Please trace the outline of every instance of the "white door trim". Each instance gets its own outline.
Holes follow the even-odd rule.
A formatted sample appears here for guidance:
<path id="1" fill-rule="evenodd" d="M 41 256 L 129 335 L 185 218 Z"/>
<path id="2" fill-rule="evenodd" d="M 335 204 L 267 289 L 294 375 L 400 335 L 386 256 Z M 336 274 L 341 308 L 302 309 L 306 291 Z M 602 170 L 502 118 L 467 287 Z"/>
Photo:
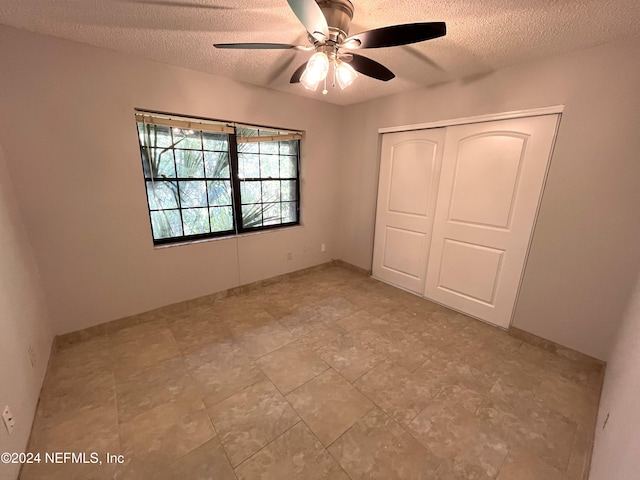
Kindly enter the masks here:
<path id="1" fill-rule="evenodd" d="M 390 127 L 379 128 L 378 132 L 382 134 L 387 133 L 427 129 L 467 124 L 526 117 L 554 114 L 562 114 L 564 109 L 564 105 L 551 106 L 522 110 L 493 114 L 481 115 L 477 116 L 431 122 Z"/>

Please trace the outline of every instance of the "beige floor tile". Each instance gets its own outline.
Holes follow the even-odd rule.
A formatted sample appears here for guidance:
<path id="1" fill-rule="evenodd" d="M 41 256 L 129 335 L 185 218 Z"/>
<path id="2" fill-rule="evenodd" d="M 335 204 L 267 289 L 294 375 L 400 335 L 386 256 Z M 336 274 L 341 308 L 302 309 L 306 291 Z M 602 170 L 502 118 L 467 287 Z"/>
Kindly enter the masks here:
<path id="1" fill-rule="evenodd" d="M 220 440 L 216 437 L 203 444 L 203 445 L 183 456 L 153 477 L 147 477 L 156 480 L 174 480 L 178 479 L 193 480 L 236 480 L 236 477 L 230 464 Z"/>
<path id="2" fill-rule="evenodd" d="M 91 454 L 96 453 L 99 459 L 104 459 L 107 452 L 119 455 L 120 451 L 115 405 L 94 408 L 77 410 L 72 416 L 36 417 L 33 428 L 28 451 L 41 454 L 42 463 L 25 465 L 20 476 L 24 480 L 83 480 L 87 479 L 104 480 L 111 479 L 119 469 L 114 465 L 103 465 L 70 463 L 58 464 L 45 463 L 45 453 L 60 452 L 84 453 L 87 459 L 91 460 Z"/>
<path id="3" fill-rule="evenodd" d="M 249 387 L 208 409 L 209 414 L 218 433 L 232 465 L 235 467 L 287 430 L 300 420 L 296 413 L 273 385 L 267 379 Z"/>
<path id="4" fill-rule="evenodd" d="M 113 340 L 114 370 L 117 378 L 125 378 L 136 374 L 145 368 L 161 362 L 167 359 L 179 356 L 180 352 L 174 337 L 165 323 L 159 324 L 144 324 L 128 328 L 115 334 Z"/>
<path id="5" fill-rule="evenodd" d="M 370 410 L 375 406 L 356 389 L 337 373 L 330 369 L 306 383 L 286 396 L 287 399 L 323 444 L 327 447 Z"/>
<path id="6" fill-rule="evenodd" d="M 373 314 L 365 309 L 361 309 L 339 319 L 336 323 L 347 331 L 352 332 L 366 330 L 377 332 L 389 327 L 389 323 L 383 320 L 377 315 Z"/>
<path id="7" fill-rule="evenodd" d="M 328 325 L 323 323 L 309 330 L 303 335 L 299 337 L 300 341 L 312 349 L 317 350 L 321 348 L 341 336 L 347 334 L 346 330 L 336 324 Z"/>
<path id="8" fill-rule="evenodd" d="M 52 354 L 50 362 L 50 371 L 55 372 L 58 378 L 62 377 L 66 374 L 71 377 L 76 377 L 88 373 L 93 373 L 97 371 L 113 371 L 112 341 L 110 336 L 102 335 L 77 343 L 58 347 L 56 351 Z"/>
<path id="9" fill-rule="evenodd" d="M 285 346 L 257 360 L 258 365 L 280 391 L 282 394 L 286 394 L 328 369 L 330 367 L 323 361 L 310 349 L 302 343 L 297 342 Z"/>
<path id="10" fill-rule="evenodd" d="M 413 421 L 409 426 L 410 433 L 426 448 L 435 455 L 445 461 L 439 470 L 438 475 L 444 478 L 469 478 L 488 479 L 495 478 L 504 459 L 508 452 L 509 444 L 478 417 L 467 410 L 461 405 L 453 402 L 436 399 L 428 405 Z"/>
<path id="11" fill-rule="evenodd" d="M 155 407 L 170 401 L 179 396 L 186 394 L 190 394 L 194 396 L 200 396 L 200 391 L 196 388 L 196 384 L 188 372 L 187 367 L 182 357 L 174 357 L 142 370 L 136 375 L 123 379 L 119 379 L 116 383 L 116 400 L 119 422 L 125 422 Z"/>
<path id="12" fill-rule="evenodd" d="M 463 359 L 454 357 L 449 354 L 439 351 L 426 360 L 414 373 L 432 382 L 435 388 L 442 388 L 449 385 L 458 385 L 481 394 L 486 393 L 492 388 L 498 378 L 497 374 L 479 370 L 470 365 Z"/>
<path id="13" fill-rule="evenodd" d="M 122 479 L 121 467 L 113 464 L 109 465 L 103 463 L 102 465 L 96 464 L 66 463 L 55 464 L 35 463 L 23 466 L 19 479 L 22 480 L 105 480 Z M 87 459 L 91 458 L 87 455 Z"/>
<path id="14" fill-rule="evenodd" d="M 300 337 L 311 334 L 315 331 L 328 326 L 326 322 L 323 321 L 317 311 L 307 306 L 289 314 L 279 319 L 280 324 L 283 326 L 295 336 Z"/>
<path id="15" fill-rule="evenodd" d="M 348 334 L 339 337 L 317 350 L 318 355 L 351 383 L 380 363 L 386 359 L 384 356 L 377 352 L 369 345 L 358 339 L 352 334 Z"/>
<path id="16" fill-rule="evenodd" d="M 29 447 L 29 451 L 42 453 L 60 451 L 89 452 L 93 451 L 101 453 L 119 451 L 118 436 L 118 425 L 116 415 L 115 405 L 97 407 L 96 408 L 77 411 L 73 416 L 62 421 L 54 417 L 36 417 Z"/>
<path id="17" fill-rule="evenodd" d="M 327 445 L 354 480 L 400 478 L 442 480 L 506 480 L 581 480 L 589 459 L 602 378 L 602 364 L 564 349 L 551 350 L 525 343 L 498 329 L 337 265 L 223 297 L 217 296 L 136 316 L 113 325 L 134 325 L 100 336 L 77 335 L 78 342 L 59 345 L 51 355 L 29 446 L 44 451 L 94 451 L 126 454 L 126 465 L 52 465 L 24 467 L 21 479 L 67 480 L 209 478 L 323 478 L 347 480 L 322 445 Z M 348 381 L 354 382 L 391 417 L 380 410 Z M 260 368 L 287 394 L 288 404 Z M 222 431 L 216 432 L 208 414 L 215 414 Z M 234 452 L 235 475 L 227 453 Z"/>
<path id="18" fill-rule="evenodd" d="M 593 437 L 593 426 L 585 427 L 579 426 L 575 437 L 566 473 L 571 480 L 583 480 L 584 473 L 589 470 L 589 463 L 591 459 L 594 438 Z"/>
<path id="19" fill-rule="evenodd" d="M 214 317 L 209 313 L 208 309 L 202 309 L 198 314 L 193 316 L 185 315 L 168 319 L 169 326 L 177 342 L 179 349 L 183 355 L 188 355 L 216 342 L 232 337 L 231 331 L 228 327 L 220 318 Z"/>
<path id="20" fill-rule="evenodd" d="M 425 344 L 414 335 L 407 329 L 393 327 L 382 333 L 375 338 L 370 339 L 368 343 L 378 352 L 394 362 L 412 372 L 419 368 L 427 360 L 438 352 L 436 348 Z"/>
<path id="21" fill-rule="evenodd" d="M 231 300 L 241 302 L 238 306 L 232 309 L 229 314 L 225 315 L 220 314 L 223 321 L 231 330 L 234 335 L 239 336 L 260 327 L 278 323 L 276 319 L 264 310 L 263 306 L 250 302 L 242 301 L 242 297 L 235 297 Z"/>
<path id="22" fill-rule="evenodd" d="M 235 340 L 231 339 L 216 343 L 185 358 L 191 375 L 202 393 L 205 406 L 210 407 L 244 389 L 264 379 L 264 374 L 251 360 Z"/>
<path id="23" fill-rule="evenodd" d="M 47 382 L 47 387 L 42 390 L 38 407 L 38 415 L 44 417 L 54 417 L 57 422 L 70 419 L 82 410 L 90 410 L 102 407 L 113 407 L 115 400 L 115 383 L 113 371 L 97 370 L 91 373 L 87 372 L 71 377 L 68 371 L 61 375 L 56 375 L 56 371 L 49 372 Z"/>
<path id="24" fill-rule="evenodd" d="M 461 405 L 448 403 L 438 400 L 434 400 L 425 407 L 408 426 L 408 431 L 424 446 L 431 452 L 440 458 L 446 458 L 455 453 L 455 443 L 457 432 L 451 432 L 449 428 L 464 411 L 464 409 Z"/>
<path id="25" fill-rule="evenodd" d="M 355 382 L 354 386 L 374 402 L 387 414 L 400 424 L 406 427 L 438 392 L 434 390 L 430 382 L 418 376 L 411 374 L 408 370 L 389 361 L 385 361 L 377 366 Z"/>
<path id="26" fill-rule="evenodd" d="M 595 361 L 585 359 L 581 361 L 571 357 L 568 352 L 564 352 L 561 348 L 559 354 L 554 354 L 541 348 L 525 343 L 524 342 L 517 353 L 522 359 L 526 360 L 528 364 L 539 366 L 543 371 L 558 374 L 575 383 L 591 389 L 597 393 L 600 389 L 601 385 L 602 371 L 603 366 Z"/>
<path id="27" fill-rule="evenodd" d="M 157 406 L 131 419 L 120 424 L 120 436 L 122 451 L 127 457 L 135 456 L 142 460 L 159 456 L 165 459 L 175 459 L 193 450 L 217 435 L 199 397 L 190 393 L 185 393 L 163 404 Z"/>
<path id="28" fill-rule="evenodd" d="M 148 336 L 158 332 L 164 332 L 168 327 L 167 320 L 163 317 L 161 318 L 130 326 L 114 332 L 109 335 L 113 347 L 117 347 L 122 344 L 141 340 Z"/>
<path id="29" fill-rule="evenodd" d="M 464 327 L 465 332 L 469 333 L 479 340 L 483 347 L 488 347 L 494 352 L 508 354 L 516 352 L 521 346 L 523 342 L 504 331 L 481 321 L 469 318 Z"/>
<path id="30" fill-rule="evenodd" d="M 394 480 L 398 479 L 425 480 L 431 480 L 440 460 L 431 454 L 397 424 L 378 409 L 374 409 L 359 421 L 333 444 L 329 447 L 329 451 L 347 473 L 352 480 Z"/>
<path id="31" fill-rule="evenodd" d="M 484 399 L 484 396 L 476 391 L 459 385 L 445 385 L 438 391 L 436 398 L 441 401 L 459 404 L 469 411 L 472 412 L 476 412 L 478 408 L 482 403 Z"/>
<path id="32" fill-rule="evenodd" d="M 258 358 L 274 351 L 294 341 L 295 337 L 283 326 L 275 320 L 268 324 L 258 326 L 254 328 L 243 329 L 241 333 L 235 335 L 244 350 L 253 358 Z"/>
<path id="33" fill-rule="evenodd" d="M 511 451 L 505 460 L 496 480 L 569 480 L 568 477 L 557 469 L 549 465 L 530 453 L 518 449 Z"/>
<path id="34" fill-rule="evenodd" d="M 425 323 L 425 328 L 421 336 L 421 340 L 427 344 L 447 352 L 453 350 L 450 347 L 456 344 L 460 345 L 461 343 L 459 336 L 461 332 L 460 325 L 453 321 L 451 316 L 442 312 L 437 312 L 429 315 L 428 319 Z"/>
<path id="35" fill-rule="evenodd" d="M 505 397 L 502 386 L 499 382 L 489 395 L 477 409 L 477 414 L 485 424 L 489 425 L 504 439 L 512 446 L 519 446 L 535 454 L 543 460 L 565 472 L 568 465 L 577 429 L 576 423 L 557 412 L 540 405 L 524 396 L 519 398 L 513 394 Z"/>
<path id="36" fill-rule="evenodd" d="M 579 424 L 591 426 L 597 414 L 599 399 L 599 395 L 595 395 L 592 391 L 589 385 L 581 385 L 574 382 L 559 374 L 555 375 L 551 372 L 547 372 L 542 378 L 539 385 L 535 392 L 536 398 L 544 405 L 559 412 Z"/>
<path id="37" fill-rule="evenodd" d="M 340 296 L 335 295 L 324 299 L 312 305 L 312 308 L 316 311 L 318 316 L 324 321 L 333 323 L 337 322 L 344 317 L 356 311 L 358 307 L 348 300 Z"/>
<path id="38" fill-rule="evenodd" d="M 282 480 L 286 479 L 305 480 L 349 480 L 345 473 L 303 422 L 300 422 L 264 448 L 237 468 L 236 472 L 240 480 Z"/>

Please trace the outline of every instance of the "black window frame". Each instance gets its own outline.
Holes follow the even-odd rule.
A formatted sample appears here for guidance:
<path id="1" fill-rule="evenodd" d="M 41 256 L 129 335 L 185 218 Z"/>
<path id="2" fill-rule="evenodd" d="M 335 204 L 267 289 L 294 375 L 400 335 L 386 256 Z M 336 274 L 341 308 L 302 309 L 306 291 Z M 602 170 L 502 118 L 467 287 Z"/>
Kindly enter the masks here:
<path id="1" fill-rule="evenodd" d="M 301 184 L 300 165 L 302 132 L 294 130 L 260 125 L 238 124 L 234 122 L 145 110 L 136 110 L 136 129 L 141 158 L 142 173 L 149 216 L 150 233 L 154 246 L 187 244 L 196 241 L 244 235 L 259 232 L 291 227 L 300 225 L 301 207 L 300 182 Z M 210 178 L 206 176 L 206 167 L 204 177 L 179 177 L 175 151 L 183 149 L 171 146 L 176 177 L 157 178 L 147 178 L 143 148 L 161 148 L 147 146 L 140 138 L 138 127 L 140 115 L 165 117 L 193 123 L 192 131 L 207 132 L 198 128 L 198 121 L 222 123 L 234 130 L 227 132 L 229 178 L 231 189 L 232 229 L 222 231 L 185 235 L 183 211 L 189 208 L 206 208 L 210 216 L 210 209 L 217 206 L 212 204 L 208 192 L 208 182 L 215 180 L 226 180 L 226 178 Z M 285 156 L 295 157 L 295 177 L 263 177 L 241 178 L 239 173 L 238 128 L 283 132 L 289 132 L 291 137 L 284 140 L 268 140 L 264 142 L 254 141 L 257 143 L 278 142 L 279 147 L 281 141 L 296 142 L 295 155 L 289 153 Z M 243 207 L 242 198 L 241 185 L 243 181 L 253 182 L 274 181 L 295 181 L 295 220 L 290 222 L 244 227 L 242 207 Z M 176 182 L 178 191 L 177 208 L 152 210 L 147 185 L 148 181 Z M 180 214 L 182 235 L 155 239 L 151 212 L 160 210 L 177 210 Z M 207 182 L 207 207 L 182 207 L 180 195 L 180 182 Z M 254 205 L 280 204 L 281 213 L 283 203 L 294 203 L 294 201 L 283 201 L 281 192 L 278 202 L 264 202 L 261 189 L 261 201 Z M 208 150 L 204 150 L 204 143 L 201 139 L 204 165 L 204 155 Z M 277 153 L 279 163 L 283 153 Z M 147 124 L 159 125 L 150 120 Z M 265 211 L 264 206 L 261 211 Z"/>

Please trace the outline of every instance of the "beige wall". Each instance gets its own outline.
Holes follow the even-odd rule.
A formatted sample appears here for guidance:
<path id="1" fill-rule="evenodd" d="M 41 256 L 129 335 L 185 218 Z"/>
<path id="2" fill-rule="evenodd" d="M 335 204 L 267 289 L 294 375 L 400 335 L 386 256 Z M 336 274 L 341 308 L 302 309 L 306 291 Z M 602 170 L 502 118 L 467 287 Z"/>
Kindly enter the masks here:
<path id="1" fill-rule="evenodd" d="M 640 166 L 638 155 L 640 148 L 640 104 L 637 89 L 640 84 L 640 58 L 637 53 L 640 45 L 633 43 L 617 43 L 497 71 L 483 77 L 397 95 L 348 107 L 345 116 L 343 138 L 344 155 L 340 201 L 342 206 L 339 258 L 367 269 L 371 267 L 378 168 L 379 128 L 556 105 L 566 105 L 513 323 L 517 327 L 602 359 L 608 357 L 618 323 L 640 262 L 640 220 L 638 215 Z"/>
<path id="2" fill-rule="evenodd" d="M 640 454 L 638 456 L 640 424 L 640 377 L 638 370 L 640 363 L 640 276 L 634 294 L 629 304 L 607 367 L 599 411 L 595 443 L 589 480 L 636 480 L 640 471 Z"/>
<path id="3" fill-rule="evenodd" d="M 378 128 L 562 104 L 565 110 L 513 323 L 520 328 L 606 360 L 640 260 L 640 253 L 633 248 L 640 240 L 638 215 L 640 164 L 636 159 L 640 146 L 640 117 L 636 92 L 640 79 L 639 44 L 617 43 L 499 71 L 472 80 L 450 83 L 343 108 L 75 43 L 0 26 L 0 112 L 0 143 L 4 146 L 16 195 L 40 270 L 55 332 L 59 334 L 338 258 L 367 269 L 371 267 L 379 146 Z M 132 112 L 135 107 L 307 130 L 302 157 L 303 227 L 252 236 L 158 249 L 152 246 Z M 294 260 L 286 261 L 286 251 L 293 251 Z M 320 243 L 327 243 L 327 252 L 320 253 Z"/>
<path id="4" fill-rule="evenodd" d="M 15 419 L 15 428 L 10 436 L 0 421 L 0 452 L 20 452 L 25 450 L 42 382 L 50 353 L 53 337 L 36 266 L 28 239 L 18 211 L 13 189 L 9 178 L 3 151 L 0 146 L 0 411 L 8 404 Z M 19 466 L 0 463 L 0 479 L 16 478 Z M 35 367 L 30 364 L 29 347 L 35 352 Z"/>
<path id="5" fill-rule="evenodd" d="M 5 146 L 15 190 L 40 269 L 56 334 L 61 334 L 276 275 L 329 261 L 335 257 L 336 171 L 339 159 L 334 119 L 342 109 L 330 105 L 97 48 L 0 26 L 0 143 Z M 134 107 L 308 131 L 302 146 L 302 227 L 251 236 L 159 249 L 152 245 L 133 111 Z M 320 243 L 327 243 L 327 252 L 320 252 Z M 286 260 L 286 252 L 293 251 L 293 260 Z"/>

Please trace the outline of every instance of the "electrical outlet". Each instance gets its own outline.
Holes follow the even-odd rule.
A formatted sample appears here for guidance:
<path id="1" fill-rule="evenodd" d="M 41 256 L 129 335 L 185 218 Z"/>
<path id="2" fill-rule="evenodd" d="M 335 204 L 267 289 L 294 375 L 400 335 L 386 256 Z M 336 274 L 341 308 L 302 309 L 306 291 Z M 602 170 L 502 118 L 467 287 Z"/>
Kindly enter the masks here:
<path id="1" fill-rule="evenodd" d="M 33 347 L 29 346 L 28 350 L 28 354 L 30 359 L 31 365 L 34 369 L 36 365 L 36 357 L 35 352 L 33 349 Z"/>
<path id="2" fill-rule="evenodd" d="M 326 245 L 327 244 L 323 243 L 321 245 L 321 252 L 325 252 L 326 250 Z"/>
<path id="3" fill-rule="evenodd" d="M 2 417 L 6 428 L 9 434 L 11 434 L 15 426 L 15 422 L 9 408 L 9 406 L 5 406 L 4 411 L 3 409 Z"/>
<path id="4" fill-rule="evenodd" d="M 292 260 L 293 256 L 293 253 L 290 251 L 288 251 L 287 254 L 287 260 Z"/>

